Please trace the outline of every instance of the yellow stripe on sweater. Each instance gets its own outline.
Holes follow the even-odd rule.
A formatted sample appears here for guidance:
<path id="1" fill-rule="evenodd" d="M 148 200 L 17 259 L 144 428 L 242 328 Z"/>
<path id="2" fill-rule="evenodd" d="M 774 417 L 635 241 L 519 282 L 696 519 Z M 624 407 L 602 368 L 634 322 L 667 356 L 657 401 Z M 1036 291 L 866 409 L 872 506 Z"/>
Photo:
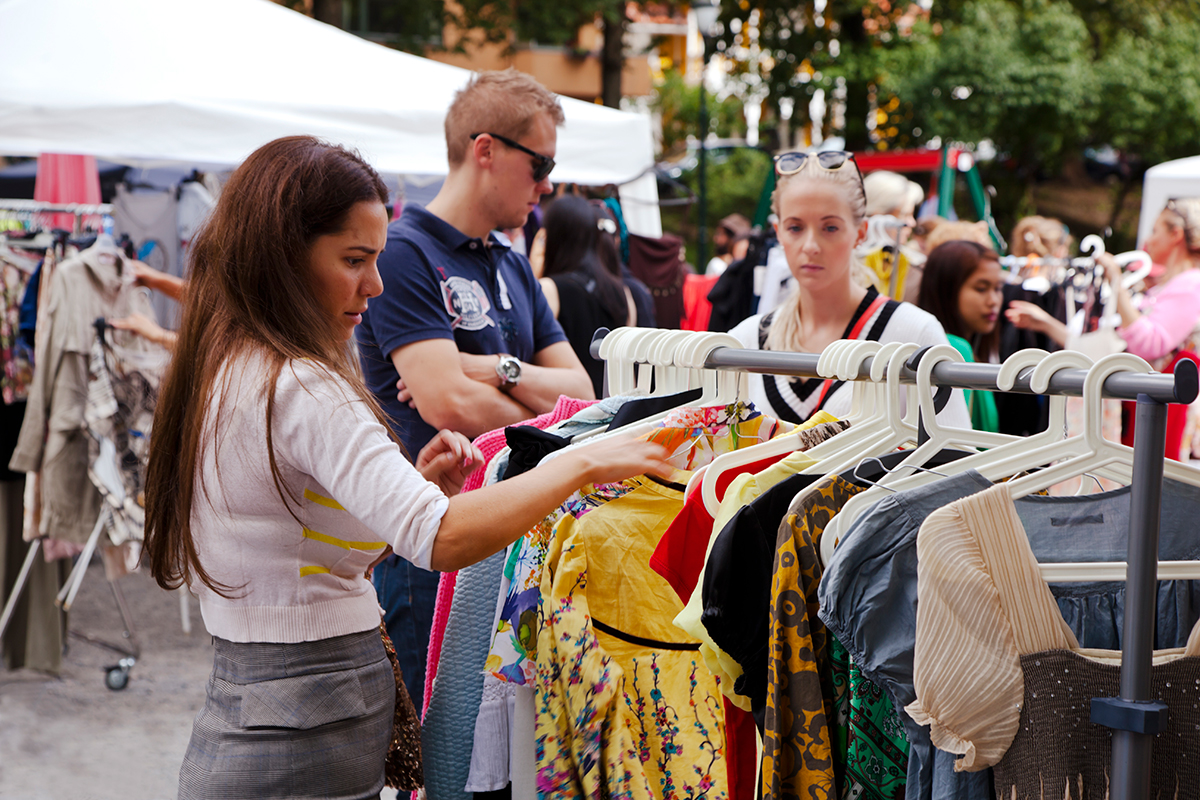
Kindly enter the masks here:
<path id="1" fill-rule="evenodd" d="M 326 574 L 332 572 L 329 568 L 321 566 L 306 566 L 300 568 L 300 576 L 303 577 L 315 574 Z"/>
<path id="2" fill-rule="evenodd" d="M 336 510 L 346 510 L 337 501 L 320 495 L 308 489 L 304 489 L 304 498 L 325 507 Z"/>
<path id="3" fill-rule="evenodd" d="M 362 542 L 345 540 L 337 538 L 306 528 L 302 528 L 304 537 L 346 549 L 351 550 L 380 550 L 387 546 L 387 542 Z"/>

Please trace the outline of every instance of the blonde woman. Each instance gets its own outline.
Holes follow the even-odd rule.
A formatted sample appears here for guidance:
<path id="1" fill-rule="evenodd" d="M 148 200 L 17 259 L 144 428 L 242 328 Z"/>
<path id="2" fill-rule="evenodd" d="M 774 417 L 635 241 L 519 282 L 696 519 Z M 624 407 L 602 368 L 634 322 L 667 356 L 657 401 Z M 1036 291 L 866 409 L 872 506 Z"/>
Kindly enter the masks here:
<path id="1" fill-rule="evenodd" d="M 818 353 L 835 340 L 849 338 L 885 342 L 904 341 L 927 345 L 948 343 L 942 325 L 932 315 L 908 303 L 893 301 L 855 279 L 861 271 L 855 262 L 854 251 L 867 234 L 866 201 L 862 177 L 850 152 L 830 151 L 814 154 L 790 152 L 776 156 L 777 187 L 772 199 L 777 237 L 797 286 L 792 295 L 771 313 L 750 317 L 730 331 L 745 347 L 753 349 Z M 840 417 L 850 410 L 851 388 L 839 381 L 750 375 L 751 399 L 762 412 L 799 424 L 821 409 Z M 961 391 L 956 390 L 938 419 L 949 426 L 971 427 Z"/>

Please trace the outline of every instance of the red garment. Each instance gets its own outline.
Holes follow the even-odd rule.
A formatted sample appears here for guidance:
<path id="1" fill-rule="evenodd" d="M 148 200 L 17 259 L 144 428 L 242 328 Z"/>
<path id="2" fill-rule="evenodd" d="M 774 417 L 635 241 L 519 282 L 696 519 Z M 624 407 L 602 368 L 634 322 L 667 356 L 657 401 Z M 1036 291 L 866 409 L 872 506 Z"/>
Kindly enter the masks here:
<path id="1" fill-rule="evenodd" d="M 680 325 L 680 329 L 695 331 L 707 331 L 712 311 L 712 304 L 708 299 L 708 295 L 720 276 L 706 276 L 690 273 L 685 278 L 683 289 L 683 315 Z"/>
<path id="2" fill-rule="evenodd" d="M 714 520 L 704 505 L 699 487 L 685 499 L 684 507 L 662 537 L 650 561 L 651 568 L 669 582 L 684 603 L 688 601 L 697 583 L 704 564 L 709 541 L 713 534 Z M 726 720 L 726 751 L 729 800 L 753 800 L 756 796 L 757 764 L 756 727 L 752 714 L 737 707 L 722 697 Z M 722 473 L 716 480 L 717 497 L 721 498 L 737 475 L 763 471 L 784 458 L 787 453 L 757 461 Z"/>
<path id="3" fill-rule="evenodd" d="M 683 508 L 661 538 L 650 561 L 651 568 L 669 582 L 683 602 L 687 603 L 697 583 L 704 565 L 709 541 L 713 534 L 714 518 L 707 512 L 698 488 L 685 499 Z M 729 485 L 738 475 L 763 471 L 784 458 L 785 454 L 757 461 L 722 473 L 717 479 L 716 489 L 718 498 L 722 498 Z"/>
<path id="4" fill-rule="evenodd" d="M 1183 436 L 1186 426 L 1189 406 L 1182 404 L 1168 404 L 1167 409 L 1167 420 L 1164 457 L 1179 461 Z M 1132 448 L 1134 441 L 1136 418 L 1136 403 L 1129 401 L 1122 402 L 1125 423 L 1122 432 L 1121 443 Z M 1189 359 L 1200 364 L 1200 355 L 1187 351 L 1179 351 L 1162 372 L 1172 373 L 1177 363 L 1183 359 Z"/>
<path id="5" fill-rule="evenodd" d="M 55 154 L 41 154 L 38 159 L 38 168 L 35 180 L 34 200 L 59 204 L 101 204 L 100 184 L 97 164 L 94 156 Z M 74 218 L 73 214 L 57 213 L 51 216 L 51 226 L 68 230 L 73 230 Z M 87 217 L 84 224 L 95 227 L 99 221 L 99 217 Z"/>
<path id="6" fill-rule="evenodd" d="M 727 697 L 722 696 L 723 705 L 726 721 L 726 762 L 728 785 L 728 800 L 754 800 L 757 796 L 757 730 L 753 715 L 732 704 Z"/>
<path id="7" fill-rule="evenodd" d="M 441 573 L 439 582 L 427 654 L 426 676 L 421 711 L 422 720 L 430 702 L 433 685 L 449 615 L 457 575 L 457 571 Z M 491 460 L 507 446 L 503 427 L 480 435 L 473 442 L 483 454 L 484 462 L 466 480 L 461 491 L 466 492 L 481 488 Z M 598 401 L 573 399 L 564 395 L 559 397 L 552 411 L 516 425 L 530 425 L 543 429 L 569 418 Z"/>

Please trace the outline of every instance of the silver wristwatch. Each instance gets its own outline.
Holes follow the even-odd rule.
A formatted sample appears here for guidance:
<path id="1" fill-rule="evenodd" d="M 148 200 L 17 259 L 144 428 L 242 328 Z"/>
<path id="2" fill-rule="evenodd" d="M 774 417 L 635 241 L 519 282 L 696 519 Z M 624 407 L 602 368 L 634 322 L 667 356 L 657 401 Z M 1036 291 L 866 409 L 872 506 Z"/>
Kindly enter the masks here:
<path id="1" fill-rule="evenodd" d="M 501 382 L 499 388 L 503 391 L 508 391 L 519 384 L 521 376 L 521 362 L 510 355 L 502 353 L 496 366 L 496 372 L 499 377 Z"/>

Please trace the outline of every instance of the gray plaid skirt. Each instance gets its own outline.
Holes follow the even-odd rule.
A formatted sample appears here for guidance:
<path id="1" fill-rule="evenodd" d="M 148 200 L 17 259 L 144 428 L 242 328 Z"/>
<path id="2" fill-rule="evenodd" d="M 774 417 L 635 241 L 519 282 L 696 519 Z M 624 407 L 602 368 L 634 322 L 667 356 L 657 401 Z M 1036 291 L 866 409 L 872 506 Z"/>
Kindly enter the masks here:
<path id="1" fill-rule="evenodd" d="M 321 798 L 353 800 L 377 798 L 384 784 L 384 765 L 391 735 L 396 691 L 394 675 L 378 630 L 374 630 L 313 642 L 289 644 L 237 643 L 215 638 L 214 670 L 208 684 L 206 704 L 196 718 L 180 774 L 179 800 L 215 800 L 227 798 Z"/>

